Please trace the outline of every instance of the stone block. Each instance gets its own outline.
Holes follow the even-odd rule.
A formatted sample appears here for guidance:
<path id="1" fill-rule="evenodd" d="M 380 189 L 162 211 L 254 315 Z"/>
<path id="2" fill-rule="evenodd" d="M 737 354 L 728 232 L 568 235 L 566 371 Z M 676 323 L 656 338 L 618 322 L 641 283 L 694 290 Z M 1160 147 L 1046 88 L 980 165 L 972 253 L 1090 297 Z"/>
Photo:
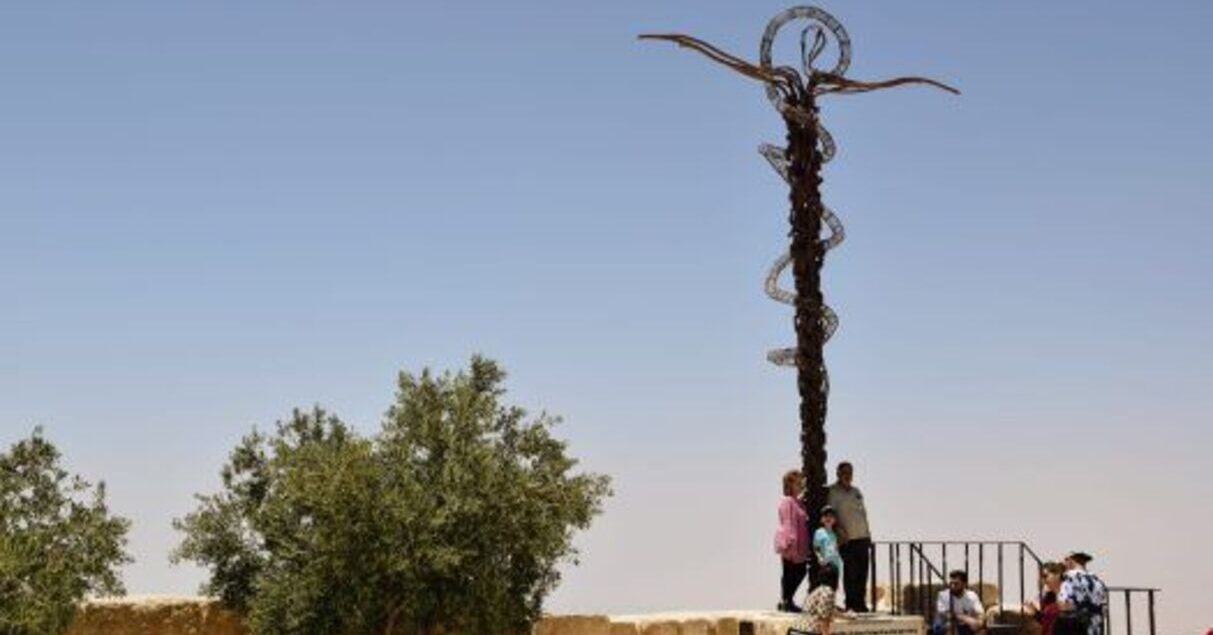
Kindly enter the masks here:
<path id="1" fill-rule="evenodd" d="M 641 635 L 680 635 L 680 621 L 671 619 L 657 619 L 659 620 L 644 621 L 640 622 L 639 625 Z"/>
<path id="2" fill-rule="evenodd" d="M 640 635 L 640 631 L 635 621 L 618 621 L 612 620 L 610 623 L 610 635 Z"/>
<path id="3" fill-rule="evenodd" d="M 549 615 L 544 617 L 532 627 L 534 635 L 612 635 L 612 624 L 608 618 L 604 616 L 563 615 L 559 616 Z"/>
<path id="4" fill-rule="evenodd" d="M 792 626 L 801 616 L 799 614 L 785 613 L 773 613 L 760 619 L 752 620 L 754 624 L 754 635 L 786 635 L 788 628 Z"/>
<path id="5" fill-rule="evenodd" d="M 689 618 L 679 622 L 679 635 L 715 635 L 715 623 L 705 618 Z"/>
<path id="6" fill-rule="evenodd" d="M 90 601 L 80 606 L 66 635 L 247 635 L 247 630 L 238 616 L 220 606 L 219 602 L 210 598 L 154 596 L 134 596 L 130 597 Z"/>
<path id="7" fill-rule="evenodd" d="M 714 627 L 712 635 L 740 635 L 739 619 L 735 617 L 722 617 L 715 620 Z"/>

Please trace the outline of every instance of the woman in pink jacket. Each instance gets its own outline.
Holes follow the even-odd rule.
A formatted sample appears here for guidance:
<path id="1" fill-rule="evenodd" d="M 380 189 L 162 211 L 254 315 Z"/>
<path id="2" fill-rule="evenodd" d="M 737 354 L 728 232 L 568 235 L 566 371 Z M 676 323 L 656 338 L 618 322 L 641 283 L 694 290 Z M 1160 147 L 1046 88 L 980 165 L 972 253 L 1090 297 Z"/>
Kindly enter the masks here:
<path id="1" fill-rule="evenodd" d="M 793 470 L 785 473 L 782 480 L 783 494 L 778 510 L 779 525 L 774 538 L 775 551 L 779 554 L 782 560 L 781 599 L 777 610 L 792 612 L 800 612 L 800 607 L 796 606 L 793 600 L 795 593 L 806 574 L 809 543 L 807 513 L 800 498 L 804 490 L 804 482 L 802 474 L 798 471 Z"/>

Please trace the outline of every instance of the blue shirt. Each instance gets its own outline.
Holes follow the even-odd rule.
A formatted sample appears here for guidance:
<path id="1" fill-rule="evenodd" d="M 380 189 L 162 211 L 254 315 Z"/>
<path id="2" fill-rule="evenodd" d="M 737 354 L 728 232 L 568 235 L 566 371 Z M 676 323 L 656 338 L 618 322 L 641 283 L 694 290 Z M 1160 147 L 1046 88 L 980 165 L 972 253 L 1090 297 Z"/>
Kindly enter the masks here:
<path id="1" fill-rule="evenodd" d="M 827 563 L 834 567 L 836 572 L 841 572 L 842 562 L 838 547 L 838 542 L 836 534 L 831 530 L 824 527 L 819 527 L 814 533 L 812 542 L 817 558 L 820 563 Z"/>

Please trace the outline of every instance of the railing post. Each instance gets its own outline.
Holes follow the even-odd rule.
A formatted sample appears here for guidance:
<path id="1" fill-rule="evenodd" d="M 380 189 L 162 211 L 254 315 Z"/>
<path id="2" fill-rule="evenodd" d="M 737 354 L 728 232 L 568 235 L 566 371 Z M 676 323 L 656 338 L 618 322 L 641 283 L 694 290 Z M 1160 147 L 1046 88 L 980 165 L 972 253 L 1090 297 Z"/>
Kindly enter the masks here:
<path id="1" fill-rule="evenodd" d="M 901 586 L 902 572 L 901 547 L 900 542 L 895 545 L 895 553 L 894 560 L 895 566 L 894 581 L 895 587 L 892 591 L 892 597 L 895 598 L 895 604 L 897 608 L 897 613 L 901 614 L 904 608 Z"/>
<path id="2" fill-rule="evenodd" d="M 927 585 L 924 584 L 924 572 L 927 572 L 925 553 L 920 542 L 918 548 L 919 555 L 918 566 L 918 583 L 920 600 L 919 607 L 919 615 L 926 615 L 927 611 L 926 604 L 926 593 L 923 592 Z"/>
<path id="3" fill-rule="evenodd" d="M 877 546 L 875 542 L 870 542 L 869 546 L 870 580 L 870 595 L 871 601 L 870 608 L 875 613 L 877 604 Z"/>
<path id="4" fill-rule="evenodd" d="M 1155 593 L 1154 589 L 1149 589 L 1147 593 L 1148 597 L 1148 611 L 1150 635 L 1156 635 L 1155 628 L 1155 598 L 1154 600 Z"/>
<path id="5" fill-rule="evenodd" d="M 1124 592 L 1126 619 L 1126 635 L 1132 635 L 1132 620 L 1131 597 L 1131 591 L 1127 588 Z"/>
<path id="6" fill-rule="evenodd" d="M 970 568 L 970 545 L 967 541 L 964 544 L 964 570 L 967 578 L 971 579 Z"/>
<path id="7" fill-rule="evenodd" d="M 889 562 L 889 568 L 888 572 L 889 582 L 889 597 L 890 609 L 893 614 L 899 614 L 897 598 L 898 590 L 895 581 L 895 569 L 894 544 L 890 543 L 888 546 Z"/>
<path id="8" fill-rule="evenodd" d="M 1026 599 L 1025 592 L 1025 570 L 1024 561 L 1025 555 L 1024 544 L 1021 540 L 1019 544 L 1019 564 L 1020 598 L 1020 603 L 1021 611 Z"/>
<path id="9" fill-rule="evenodd" d="M 1003 544 L 1001 541 L 997 543 L 997 562 L 998 570 L 997 574 L 998 580 L 998 596 L 999 614 L 1002 615 L 1004 610 L 1003 606 L 1004 586 L 1004 571 Z"/>
<path id="10" fill-rule="evenodd" d="M 931 624 L 935 615 L 935 604 L 934 599 L 935 595 L 935 591 L 933 583 L 932 568 L 928 561 L 926 571 L 927 583 L 926 606 L 926 620 L 927 624 Z"/>
<path id="11" fill-rule="evenodd" d="M 984 542 L 978 542 L 978 564 L 979 572 L 978 595 L 980 600 L 982 593 L 982 589 L 984 586 Z"/>

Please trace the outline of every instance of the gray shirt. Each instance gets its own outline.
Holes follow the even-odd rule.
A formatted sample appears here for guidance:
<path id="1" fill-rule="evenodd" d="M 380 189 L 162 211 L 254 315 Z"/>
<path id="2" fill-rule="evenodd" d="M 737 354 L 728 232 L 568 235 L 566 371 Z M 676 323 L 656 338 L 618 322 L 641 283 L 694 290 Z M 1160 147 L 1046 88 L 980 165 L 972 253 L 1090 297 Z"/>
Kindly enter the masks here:
<path id="1" fill-rule="evenodd" d="M 837 482 L 828 487 L 828 504 L 835 509 L 838 520 L 837 531 L 840 543 L 855 539 L 870 538 L 866 509 L 862 493 L 857 487 L 846 488 Z"/>

